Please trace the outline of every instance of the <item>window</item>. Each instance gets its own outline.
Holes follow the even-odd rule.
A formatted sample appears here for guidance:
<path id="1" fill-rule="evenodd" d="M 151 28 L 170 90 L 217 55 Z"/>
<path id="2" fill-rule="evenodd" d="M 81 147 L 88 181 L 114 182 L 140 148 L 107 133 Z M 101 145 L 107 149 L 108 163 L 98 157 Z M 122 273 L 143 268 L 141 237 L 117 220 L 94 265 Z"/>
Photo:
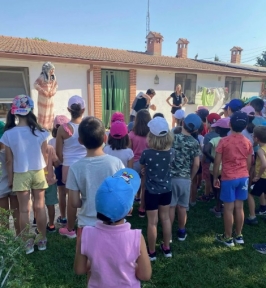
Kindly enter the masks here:
<path id="1" fill-rule="evenodd" d="M 197 79 L 197 75 L 195 74 L 182 74 L 176 73 L 175 76 L 175 85 L 174 90 L 176 86 L 176 85 L 181 84 L 183 92 L 186 96 L 188 98 L 188 102 L 189 104 L 193 104 L 195 103 L 196 87 Z"/>
<path id="2" fill-rule="evenodd" d="M 28 68 L 18 67 L 6 67 L 0 66 L 0 118 L 2 119 L 6 117 L 7 112 L 10 108 L 12 101 L 13 98 L 17 95 L 22 94 L 26 94 L 30 96 L 29 93 L 29 77 Z"/>
<path id="3" fill-rule="evenodd" d="M 227 102 L 231 100 L 231 99 L 238 98 L 238 99 L 240 98 L 241 78 L 239 77 L 226 77 L 225 80 L 225 87 L 227 88 L 228 92 L 227 98 L 225 102 Z"/>

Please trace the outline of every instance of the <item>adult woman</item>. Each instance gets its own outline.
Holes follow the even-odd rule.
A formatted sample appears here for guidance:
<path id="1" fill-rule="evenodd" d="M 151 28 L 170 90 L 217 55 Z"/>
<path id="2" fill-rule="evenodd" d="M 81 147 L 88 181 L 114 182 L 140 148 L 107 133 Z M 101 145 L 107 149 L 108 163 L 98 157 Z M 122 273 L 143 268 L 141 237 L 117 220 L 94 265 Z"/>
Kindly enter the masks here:
<path id="1" fill-rule="evenodd" d="M 176 87 L 176 91 L 171 94 L 166 100 L 167 103 L 172 107 L 171 111 L 172 115 L 172 128 L 174 128 L 176 123 L 176 119 L 175 119 L 174 115 L 177 110 L 182 108 L 187 102 L 188 101 L 187 97 L 183 94 L 181 85 L 179 83 Z M 173 99 L 172 102 L 172 104 L 169 102 L 171 98 Z M 184 103 L 182 105 L 182 99 L 184 99 Z"/>
<path id="2" fill-rule="evenodd" d="M 47 129 L 52 129 L 54 118 L 54 103 L 53 96 L 56 94 L 57 88 L 56 76 L 54 75 L 55 69 L 54 65 L 50 62 L 45 62 L 42 67 L 42 71 L 40 75 L 33 85 L 38 92 L 38 123 L 43 127 Z"/>

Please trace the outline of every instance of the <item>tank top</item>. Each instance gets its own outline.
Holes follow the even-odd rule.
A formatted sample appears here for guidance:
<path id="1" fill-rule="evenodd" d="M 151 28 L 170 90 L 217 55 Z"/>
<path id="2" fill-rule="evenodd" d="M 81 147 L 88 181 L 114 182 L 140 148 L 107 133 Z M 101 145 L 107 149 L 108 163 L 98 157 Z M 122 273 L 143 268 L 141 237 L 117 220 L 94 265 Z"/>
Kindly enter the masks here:
<path id="1" fill-rule="evenodd" d="M 69 122 L 73 129 L 73 133 L 72 136 L 67 139 L 64 140 L 63 149 L 63 165 L 65 166 L 69 166 L 76 162 L 80 159 L 86 156 L 87 152 L 85 147 L 79 143 L 78 139 L 79 135 L 78 134 L 78 130 L 79 124 L 74 124 L 76 123 Z"/>
<path id="2" fill-rule="evenodd" d="M 115 226 L 111 225 L 106 225 L 99 221 L 95 223 L 95 227 L 87 226 L 83 228 L 81 239 L 81 253 L 87 257 L 91 264 L 91 276 L 87 287 L 94 288 L 99 287 L 118 288 L 122 287 L 141 288 L 140 281 L 136 278 L 135 273 L 136 262 L 140 254 L 141 230 L 131 230 L 131 225 L 127 223 Z"/>
<path id="3" fill-rule="evenodd" d="M 255 166 L 255 171 L 257 176 L 259 173 L 259 171 L 261 167 L 261 161 L 259 157 L 257 155 Z M 259 147 L 263 150 L 265 157 L 266 155 L 266 145 L 261 147 Z M 261 177 L 261 178 L 266 179 L 266 170 L 265 170 Z"/>

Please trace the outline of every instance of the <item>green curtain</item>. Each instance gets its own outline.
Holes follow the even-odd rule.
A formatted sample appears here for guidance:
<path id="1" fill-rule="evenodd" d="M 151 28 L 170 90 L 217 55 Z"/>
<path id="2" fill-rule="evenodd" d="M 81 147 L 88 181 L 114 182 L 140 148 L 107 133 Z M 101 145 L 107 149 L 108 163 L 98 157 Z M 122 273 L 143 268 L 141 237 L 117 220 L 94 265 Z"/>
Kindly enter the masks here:
<path id="1" fill-rule="evenodd" d="M 126 122 L 129 118 L 129 71 L 106 70 L 102 70 L 102 116 L 103 122 L 106 128 L 109 128 L 110 126 L 111 115 L 117 111 L 124 113 Z"/>

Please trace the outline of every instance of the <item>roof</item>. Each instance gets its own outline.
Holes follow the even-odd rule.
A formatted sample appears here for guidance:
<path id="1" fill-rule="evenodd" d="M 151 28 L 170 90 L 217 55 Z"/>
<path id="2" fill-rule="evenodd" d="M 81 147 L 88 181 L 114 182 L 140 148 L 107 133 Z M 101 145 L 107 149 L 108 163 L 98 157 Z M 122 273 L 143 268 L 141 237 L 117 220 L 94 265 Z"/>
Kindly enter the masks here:
<path id="1" fill-rule="evenodd" d="M 177 42 L 175 43 L 178 44 L 189 44 L 189 41 L 185 38 L 179 38 Z"/>
<path id="2" fill-rule="evenodd" d="M 230 48 L 230 51 L 243 51 L 243 49 L 242 48 L 238 46 L 234 46 L 231 50 Z"/>
<path id="3" fill-rule="evenodd" d="M 158 38 L 163 38 L 163 37 L 160 33 L 156 32 L 154 32 L 150 31 L 147 36 L 147 38 L 152 38 L 149 36 L 152 36 Z"/>
<path id="4" fill-rule="evenodd" d="M 16 55 L 17 58 L 22 59 L 28 57 L 33 60 L 35 56 L 41 56 L 45 59 L 52 61 L 63 59 L 65 61 L 81 63 L 80 61 L 91 63 L 97 63 L 101 66 L 101 63 L 115 64 L 131 66 L 142 68 L 152 68 L 178 71 L 179 70 L 188 71 L 191 73 L 199 71 L 203 73 L 230 74 L 257 76 L 257 77 L 266 78 L 266 71 L 252 71 L 243 67 L 237 68 L 219 64 L 220 62 L 211 63 L 206 61 L 199 61 L 192 59 L 188 59 L 173 57 L 149 55 L 144 52 L 140 52 L 107 48 L 81 45 L 52 42 L 23 38 L 19 38 L 4 36 L 0 36 L 0 57 L 5 57 L 7 58 Z"/>

